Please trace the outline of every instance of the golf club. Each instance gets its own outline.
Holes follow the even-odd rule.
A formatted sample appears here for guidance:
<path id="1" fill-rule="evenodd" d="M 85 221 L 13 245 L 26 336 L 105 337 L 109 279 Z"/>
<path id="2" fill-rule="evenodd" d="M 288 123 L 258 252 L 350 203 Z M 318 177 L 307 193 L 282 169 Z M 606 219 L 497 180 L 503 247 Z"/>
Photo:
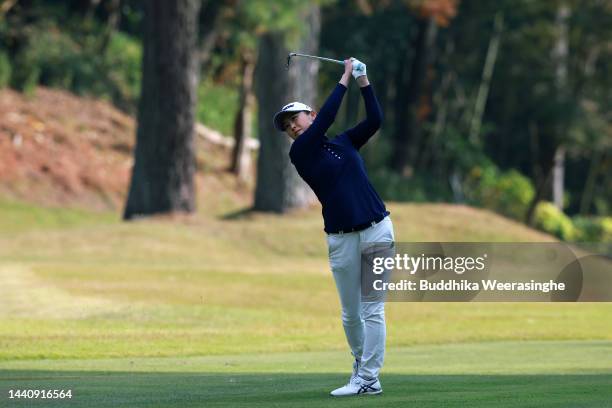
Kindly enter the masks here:
<path id="1" fill-rule="evenodd" d="M 337 64 L 344 65 L 344 61 L 329 58 L 304 54 L 292 52 L 288 54 L 287 61 L 287 69 L 289 68 L 291 60 L 291 58 L 295 56 L 308 58 L 321 60 L 323 61 L 332 62 Z M 354 67 L 357 68 L 359 67 Z"/>

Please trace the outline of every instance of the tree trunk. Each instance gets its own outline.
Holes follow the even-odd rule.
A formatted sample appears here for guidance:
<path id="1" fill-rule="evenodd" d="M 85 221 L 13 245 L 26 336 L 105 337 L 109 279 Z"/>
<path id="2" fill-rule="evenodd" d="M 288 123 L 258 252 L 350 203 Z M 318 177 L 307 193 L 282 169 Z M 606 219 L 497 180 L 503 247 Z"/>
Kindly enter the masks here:
<path id="1" fill-rule="evenodd" d="M 527 210 L 525 217 L 526 225 L 533 226 L 534 220 L 535 210 L 539 202 L 544 199 L 544 197 L 550 194 L 550 183 L 552 176 L 554 164 L 554 157 L 556 154 L 556 150 L 552 156 L 548 156 L 542 160 L 542 176 L 537 183 L 534 196 Z"/>
<path id="2" fill-rule="evenodd" d="M 557 148 L 555 153 L 553 166 L 552 173 L 552 182 L 553 202 L 556 207 L 562 210 L 564 206 L 563 198 L 564 192 L 564 177 L 566 148 L 562 145 Z"/>
<path id="3" fill-rule="evenodd" d="M 587 215 L 590 211 L 593 195 L 595 188 L 595 183 L 599 170 L 599 166 L 602 160 L 605 156 L 605 152 L 593 151 L 588 172 L 583 192 L 581 196 L 579 211 L 580 215 Z"/>
<path id="4" fill-rule="evenodd" d="M 405 91 L 407 84 L 406 74 L 408 62 L 408 51 L 398 54 L 397 67 L 394 79 L 395 86 L 391 88 L 390 92 L 392 100 L 393 124 L 393 128 L 391 137 L 392 145 L 392 153 L 390 159 L 390 168 L 396 172 L 402 174 L 406 173 L 407 158 L 409 153 L 408 135 L 405 126 L 405 112 L 408 101 L 408 97 Z"/>
<path id="5" fill-rule="evenodd" d="M 213 0 L 211 1 L 207 1 L 201 10 L 199 18 L 200 23 L 199 28 L 198 57 L 200 66 L 203 71 L 206 71 L 210 62 L 212 52 L 219 33 L 219 29 L 223 19 L 225 2 L 221 0 Z"/>
<path id="6" fill-rule="evenodd" d="M 569 52 L 568 37 L 568 22 L 570 14 L 570 8 L 563 0 L 559 5 L 556 18 L 557 34 L 557 40 L 553 53 L 553 58 L 556 64 L 555 82 L 558 106 L 565 106 L 568 99 L 568 94 L 567 90 L 568 84 L 568 56 Z M 565 116 L 557 119 L 556 131 L 556 135 L 559 145 L 555 153 L 552 184 L 553 192 L 553 202 L 556 207 L 563 210 L 564 181 L 565 155 L 566 150 L 562 143 L 565 138 L 566 126 L 567 122 Z"/>
<path id="7" fill-rule="evenodd" d="M 273 127 L 272 119 L 275 112 L 288 102 L 298 100 L 313 106 L 316 100 L 318 61 L 314 60 L 296 58 L 287 72 L 285 64 L 288 51 L 285 45 L 285 34 L 277 32 L 263 34 L 260 40 L 258 63 L 256 69 L 256 94 L 258 102 L 258 131 L 260 146 L 257 167 L 257 175 L 254 210 L 282 213 L 290 209 L 308 206 L 316 199 L 311 189 L 301 180 L 288 156 L 291 142 L 287 135 L 279 132 Z M 298 50 L 306 54 L 317 54 L 320 26 L 320 14 L 318 6 L 310 6 L 304 19 L 307 29 L 300 41 Z"/>
<path id="8" fill-rule="evenodd" d="M 0 19 L 4 17 L 11 9 L 17 2 L 17 0 L 4 0 L 0 6 Z"/>
<path id="9" fill-rule="evenodd" d="M 36 20 L 33 9 L 34 4 L 32 0 L 20 0 L 18 1 L 9 1 L 2 3 L 0 11 L 0 19 L 5 20 L 5 24 L 11 29 L 5 30 L 4 34 L 7 37 L 3 40 L 11 62 L 14 63 L 20 58 L 21 54 L 28 45 L 29 30 L 25 27 Z"/>
<path id="10" fill-rule="evenodd" d="M 137 138 L 134 164 L 124 219 L 131 219 L 138 216 L 178 211 L 193 212 L 196 208 L 194 178 L 195 174 L 194 131 L 195 110 L 197 94 L 198 68 L 196 54 L 197 18 L 200 5 L 200 0 L 179 0 L 170 2 L 163 0 L 145 1 L 143 69 L 142 90 L 139 104 Z"/>
<path id="11" fill-rule="evenodd" d="M 431 134 L 425 144 L 421 155 L 415 166 L 417 170 L 422 169 L 427 171 L 429 162 L 436 163 L 435 170 L 439 172 L 442 168 L 441 164 L 443 155 L 441 149 L 444 144 L 440 143 L 442 134 L 446 127 L 447 117 L 450 102 L 449 93 L 451 86 L 456 79 L 456 74 L 449 62 L 451 56 L 454 50 L 454 40 L 452 36 L 448 36 L 442 58 L 446 66 L 446 70 L 442 76 L 441 82 L 439 87 L 433 96 L 433 103 L 436 109 L 434 122 Z"/>
<path id="12" fill-rule="evenodd" d="M 497 57 L 503 24 L 503 14 L 499 11 L 495 16 L 493 33 L 489 43 L 481 80 L 475 104 L 474 112 L 471 121 L 469 137 L 472 142 L 476 142 L 479 138 L 482 121 L 490 86 L 492 75 Z"/>
<path id="13" fill-rule="evenodd" d="M 529 144 L 529 148 L 531 164 L 532 177 L 534 184 L 539 185 L 539 184 L 544 176 L 539 158 L 541 153 L 540 152 L 540 142 L 539 129 L 538 125 L 534 120 L 530 120 L 528 124 Z"/>
<path id="14" fill-rule="evenodd" d="M 119 24 L 120 20 L 121 12 L 120 8 L 121 4 L 121 0 L 108 0 L 105 5 L 107 14 L 107 19 L 100 46 L 100 53 L 103 54 L 107 51 L 112 36 Z"/>
<path id="15" fill-rule="evenodd" d="M 437 33 L 437 28 L 434 17 L 419 20 L 417 37 L 416 37 L 409 79 L 407 86 L 404 105 L 402 91 L 398 92 L 398 97 L 403 100 L 395 106 L 400 109 L 397 113 L 393 142 L 392 168 L 402 174 L 409 172 L 408 165 L 416 158 L 422 123 L 426 118 L 422 104 L 427 102 L 423 100 L 423 91 L 427 83 L 427 69 L 433 58 L 435 48 L 434 44 Z"/>
<path id="16" fill-rule="evenodd" d="M 409 87 L 410 102 L 409 107 L 410 112 L 409 116 L 409 129 L 411 141 L 411 145 L 409 163 L 414 168 L 418 157 L 421 151 L 421 147 L 423 134 L 423 125 L 427 120 L 432 110 L 432 85 L 434 77 L 434 71 L 431 67 L 435 57 L 436 51 L 435 41 L 437 36 L 438 28 L 434 18 L 430 18 L 427 27 L 425 34 L 424 52 L 423 57 L 424 61 L 419 64 L 419 70 L 422 70 L 422 75 L 419 73 L 420 79 L 416 78 L 416 82 Z M 412 100 L 413 97 L 417 99 Z"/>
<path id="17" fill-rule="evenodd" d="M 241 79 L 239 107 L 234 124 L 234 133 L 235 141 L 232 153 L 230 171 L 243 180 L 247 178 L 250 165 L 250 152 L 245 149 L 245 141 L 251 138 L 252 120 L 252 114 L 255 101 L 253 91 L 254 58 L 250 52 L 243 52 L 241 64 Z"/>
<path id="18" fill-rule="evenodd" d="M 99 4 L 101 0 L 68 0 L 68 6 L 70 10 L 76 12 L 80 14 L 86 18 L 92 18 L 94 14 L 96 8 Z"/>

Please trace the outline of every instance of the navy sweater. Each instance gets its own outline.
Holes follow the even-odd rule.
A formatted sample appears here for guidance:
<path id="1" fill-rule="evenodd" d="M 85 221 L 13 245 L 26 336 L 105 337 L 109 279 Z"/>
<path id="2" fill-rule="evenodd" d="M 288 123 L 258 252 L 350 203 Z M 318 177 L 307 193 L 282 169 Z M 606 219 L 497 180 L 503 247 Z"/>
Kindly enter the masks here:
<path id="1" fill-rule="evenodd" d="M 358 151 L 379 128 L 382 121 L 382 112 L 371 86 L 361 88 L 367 115 L 365 120 L 331 140 L 326 137 L 325 133 L 333 122 L 347 88 L 339 82 L 326 101 L 310 127 L 294 141 L 289 152 L 290 158 L 299 174 L 313 190 L 321 203 L 324 222 L 324 230 L 329 233 L 335 233 L 341 230 L 345 231 L 378 218 L 389 214 L 380 198 L 369 181 L 363 160 Z"/>

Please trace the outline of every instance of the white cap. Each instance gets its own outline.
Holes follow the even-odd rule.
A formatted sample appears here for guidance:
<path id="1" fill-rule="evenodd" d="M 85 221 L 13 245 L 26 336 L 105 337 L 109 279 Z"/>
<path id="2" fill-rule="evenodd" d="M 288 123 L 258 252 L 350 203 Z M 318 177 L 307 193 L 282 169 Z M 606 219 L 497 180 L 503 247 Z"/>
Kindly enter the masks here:
<path id="1" fill-rule="evenodd" d="M 286 105 L 278 112 L 274 116 L 273 122 L 276 129 L 280 131 L 284 131 L 282 124 L 280 121 L 284 113 L 291 112 L 295 112 L 306 111 L 310 112 L 314 110 L 311 107 L 305 104 L 295 101 L 297 102 L 292 102 Z"/>

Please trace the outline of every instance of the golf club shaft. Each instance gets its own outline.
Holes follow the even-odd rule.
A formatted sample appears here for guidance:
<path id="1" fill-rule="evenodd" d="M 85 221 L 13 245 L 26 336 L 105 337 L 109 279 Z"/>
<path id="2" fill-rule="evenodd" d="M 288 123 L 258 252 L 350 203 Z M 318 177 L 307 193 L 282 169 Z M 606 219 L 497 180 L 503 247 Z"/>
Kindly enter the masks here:
<path id="1" fill-rule="evenodd" d="M 330 62 L 336 63 L 344 66 L 344 62 L 339 60 L 323 57 L 310 55 L 298 53 L 291 53 L 290 55 L 291 57 L 296 56 L 304 57 L 308 58 L 317 59 Z"/>

